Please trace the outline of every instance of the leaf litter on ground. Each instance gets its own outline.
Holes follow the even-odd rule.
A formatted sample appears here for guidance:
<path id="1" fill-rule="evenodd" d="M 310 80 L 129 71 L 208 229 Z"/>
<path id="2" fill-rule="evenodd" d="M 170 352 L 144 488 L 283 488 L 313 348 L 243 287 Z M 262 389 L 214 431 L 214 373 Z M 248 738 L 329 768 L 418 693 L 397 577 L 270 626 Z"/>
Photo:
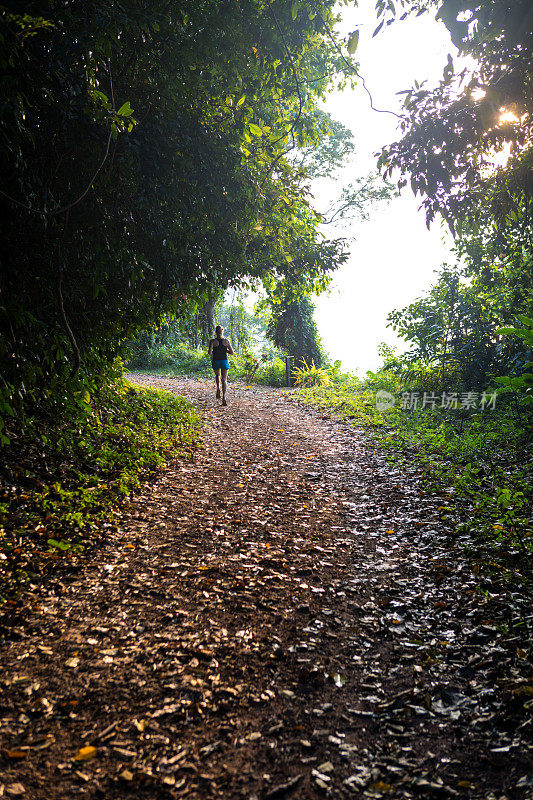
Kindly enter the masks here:
<path id="1" fill-rule="evenodd" d="M 525 590 L 480 574 L 457 538 L 453 519 L 442 520 L 442 499 L 423 492 L 414 469 L 393 467 L 361 434 L 292 403 L 280 392 L 233 386 L 229 408 L 217 407 L 210 382 L 132 376 L 133 382 L 179 392 L 204 409 L 204 445 L 193 456 L 178 458 L 138 496 L 102 552 L 78 574 L 59 577 L 33 589 L 27 598 L 24 619 L 9 630 L 0 658 L 2 792 L 35 798 L 112 797 L 238 798 L 409 797 L 527 798 L 531 789 L 531 607 Z"/>

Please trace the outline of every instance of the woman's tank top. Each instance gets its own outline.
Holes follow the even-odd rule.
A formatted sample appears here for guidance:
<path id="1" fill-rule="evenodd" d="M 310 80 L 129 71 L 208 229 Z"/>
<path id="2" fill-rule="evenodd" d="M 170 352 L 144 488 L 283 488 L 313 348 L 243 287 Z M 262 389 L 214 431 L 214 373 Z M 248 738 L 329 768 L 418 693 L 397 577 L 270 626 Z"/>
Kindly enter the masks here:
<path id="1" fill-rule="evenodd" d="M 223 360 L 227 359 L 228 348 L 223 344 L 221 339 L 215 339 L 216 346 L 213 347 L 212 356 L 213 360 Z"/>

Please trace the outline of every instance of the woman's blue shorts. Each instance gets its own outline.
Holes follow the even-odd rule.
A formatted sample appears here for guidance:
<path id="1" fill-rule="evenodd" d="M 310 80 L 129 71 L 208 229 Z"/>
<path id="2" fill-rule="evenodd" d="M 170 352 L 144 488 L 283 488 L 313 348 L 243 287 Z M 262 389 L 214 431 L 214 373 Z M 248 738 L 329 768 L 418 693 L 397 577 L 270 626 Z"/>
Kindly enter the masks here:
<path id="1" fill-rule="evenodd" d="M 212 359 L 212 364 L 213 370 L 218 371 L 216 370 L 222 369 L 229 370 L 229 363 L 227 359 Z"/>

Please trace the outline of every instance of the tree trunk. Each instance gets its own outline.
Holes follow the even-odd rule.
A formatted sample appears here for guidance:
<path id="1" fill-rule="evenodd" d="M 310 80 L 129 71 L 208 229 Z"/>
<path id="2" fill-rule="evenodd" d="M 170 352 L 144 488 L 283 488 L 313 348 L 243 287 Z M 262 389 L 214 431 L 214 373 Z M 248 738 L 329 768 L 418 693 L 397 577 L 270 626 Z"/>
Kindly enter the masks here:
<path id="1" fill-rule="evenodd" d="M 200 322 L 201 342 L 203 346 L 207 346 L 208 342 L 214 335 L 215 319 L 215 308 L 219 297 L 218 293 L 211 297 L 208 301 L 204 303 L 199 314 Z"/>
<path id="2" fill-rule="evenodd" d="M 204 305 L 207 323 L 208 333 L 208 339 L 214 334 L 215 320 L 215 308 L 218 298 L 217 294 Z"/>

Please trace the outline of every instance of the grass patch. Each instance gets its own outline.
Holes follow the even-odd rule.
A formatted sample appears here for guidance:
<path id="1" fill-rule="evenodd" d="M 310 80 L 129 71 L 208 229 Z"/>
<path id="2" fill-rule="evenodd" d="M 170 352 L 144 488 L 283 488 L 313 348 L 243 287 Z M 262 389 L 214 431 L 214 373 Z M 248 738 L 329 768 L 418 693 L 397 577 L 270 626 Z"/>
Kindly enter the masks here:
<path id="1" fill-rule="evenodd" d="M 135 389 L 125 383 L 103 389 L 86 414 L 61 415 L 59 423 L 50 415 L 35 417 L 26 423 L 23 431 L 10 430 L 10 444 L 3 448 L 0 475 L 0 605 L 18 593 L 22 586 L 38 581 L 60 563 L 79 561 L 88 550 L 104 537 L 119 507 L 124 505 L 145 479 L 156 471 L 171 457 L 192 452 L 199 444 L 200 419 L 191 404 L 178 396 L 153 389 Z"/>

